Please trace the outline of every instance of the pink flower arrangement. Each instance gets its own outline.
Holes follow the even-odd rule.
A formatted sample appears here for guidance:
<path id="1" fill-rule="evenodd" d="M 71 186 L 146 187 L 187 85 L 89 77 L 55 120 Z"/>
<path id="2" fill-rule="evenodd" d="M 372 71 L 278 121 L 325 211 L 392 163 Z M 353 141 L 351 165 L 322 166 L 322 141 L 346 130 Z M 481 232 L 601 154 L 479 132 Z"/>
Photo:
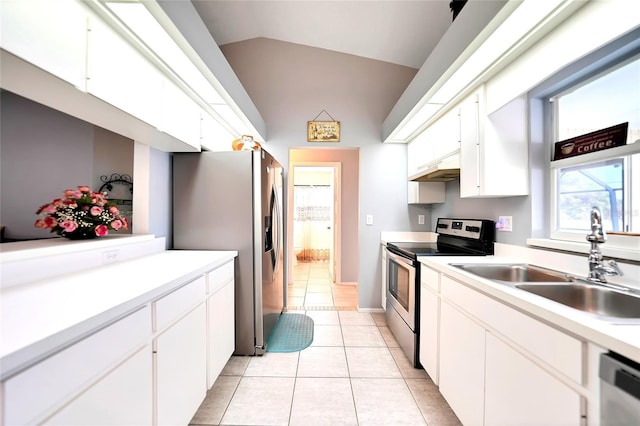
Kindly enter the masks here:
<path id="1" fill-rule="evenodd" d="M 78 186 L 77 190 L 68 189 L 64 191 L 63 198 L 55 199 L 51 202 L 40 207 L 35 214 L 45 215 L 35 222 L 35 227 L 49 230 L 63 236 L 72 238 L 81 236 L 87 238 L 106 236 L 110 230 L 128 229 L 129 225 L 127 219 L 121 215 L 117 207 L 111 204 L 106 197 L 106 193 L 94 192 L 87 186 Z"/>

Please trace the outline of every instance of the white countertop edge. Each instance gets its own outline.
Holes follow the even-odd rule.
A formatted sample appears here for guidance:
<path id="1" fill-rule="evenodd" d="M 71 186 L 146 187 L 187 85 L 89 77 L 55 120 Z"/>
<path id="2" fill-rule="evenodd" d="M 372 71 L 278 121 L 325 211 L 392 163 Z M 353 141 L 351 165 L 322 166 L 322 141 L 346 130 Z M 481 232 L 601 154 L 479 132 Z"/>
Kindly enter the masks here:
<path id="1" fill-rule="evenodd" d="M 527 260 L 522 257 L 468 257 L 464 256 L 450 257 L 434 257 L 424 256 L 419 258 L 420 262 L 459 281 L 483 293 L 522 312 L 574 336 L 618 353 L 640 363 L 640 324 L 613 324 L 557 303 L 529 293 L 479 277 L 449 265 L 451 263 L 521 263 Z"/>
<path id="2" fill-rule="evenodd" d="M 438 234 L 433 232 L 390 231 L 382 231 L 380 237 L 381 243 L 385 244 L 388 242 L 436 242 Z"/>
<path id="3" fill-rule="evenodd" d="M 0 360 L 0 380 L 6 379 L 99 330 L 132 313 L 142 308 L 147 304 L 192 281 L 203 274 L 220 266 L 237 256 L 237 251 L 172 250 L 103 267 L 111 274 L 116 272 L 124 266 L 128 266 L 141 261 L 147 262 L 157 260 L 159 265 L 169 268 L 180 268 L 181 264 L 175 265 L 168 261 L 173 257 L 177 260 L 184 259 L 184 255 L 191 255 L 198 256 L 196 267 L 186 270 L 173 278 L 146 289 L 136 296 L 95 312 L 90 317 L 80 318 L 73 324 L 60 329 L 44 337 L 40 336 L 31 340 L 27 343 L 16 347 L 10 343 L 3 342 Z"/>

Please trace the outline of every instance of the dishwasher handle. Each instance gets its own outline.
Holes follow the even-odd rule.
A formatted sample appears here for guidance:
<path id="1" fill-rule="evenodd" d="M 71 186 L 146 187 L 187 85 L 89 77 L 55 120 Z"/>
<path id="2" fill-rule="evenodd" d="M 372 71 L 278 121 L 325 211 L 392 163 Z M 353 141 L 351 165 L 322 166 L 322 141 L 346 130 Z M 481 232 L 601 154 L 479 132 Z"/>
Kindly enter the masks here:
<path id="1" fill-rule="evenodd" d="M 602 380 L 623 391 L 640 401 L 640 365 L 631 360 L 621 359 L 622 357 L 609 354 L 601 354 L 599 375 Z"/>

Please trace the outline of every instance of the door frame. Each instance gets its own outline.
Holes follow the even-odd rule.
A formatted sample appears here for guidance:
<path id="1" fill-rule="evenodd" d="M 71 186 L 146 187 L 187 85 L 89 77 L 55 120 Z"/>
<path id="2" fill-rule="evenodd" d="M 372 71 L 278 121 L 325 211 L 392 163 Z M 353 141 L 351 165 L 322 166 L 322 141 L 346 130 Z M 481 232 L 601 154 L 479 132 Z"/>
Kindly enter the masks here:
<path id="1" fill-rule="evenodd" d="M 287 193 L 288 204 L 287 209 L 287 251 L 289 258 L 287 260 L 288 268 L 287 275 L 292 282 L 293 278 L 293 263 L 291 257 L 295 255 L 293 251 L 294 248 L 293 227 L 293 197 L 296 167 L 328 167 L 333 168 L 333 184 L 334 188 L 333 219 L 332 227 L 333 231 L 333 246 L 332 251 L 333 265 L 330 265 L 330 271 L 334 283 L 341 284 L 341 223 L 340 219 L 341 215 L 341 190 L 342 162 L 290 162 Z"/>

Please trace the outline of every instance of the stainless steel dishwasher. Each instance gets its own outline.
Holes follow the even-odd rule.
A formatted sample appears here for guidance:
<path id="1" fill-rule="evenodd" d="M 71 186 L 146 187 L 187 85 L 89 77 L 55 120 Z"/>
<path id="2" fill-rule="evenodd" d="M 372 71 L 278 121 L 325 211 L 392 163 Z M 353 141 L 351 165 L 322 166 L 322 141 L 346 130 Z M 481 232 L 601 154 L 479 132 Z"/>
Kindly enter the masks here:
<path id="1" fill-rule="evenodd" d="M 640 424 L 640 364 L 614 353 L 601 354 L 599 374 L 601 382 L 601 394 L 600 398 L 601 406 L 601 426 L 608 426 L 636 426 Z"/>

